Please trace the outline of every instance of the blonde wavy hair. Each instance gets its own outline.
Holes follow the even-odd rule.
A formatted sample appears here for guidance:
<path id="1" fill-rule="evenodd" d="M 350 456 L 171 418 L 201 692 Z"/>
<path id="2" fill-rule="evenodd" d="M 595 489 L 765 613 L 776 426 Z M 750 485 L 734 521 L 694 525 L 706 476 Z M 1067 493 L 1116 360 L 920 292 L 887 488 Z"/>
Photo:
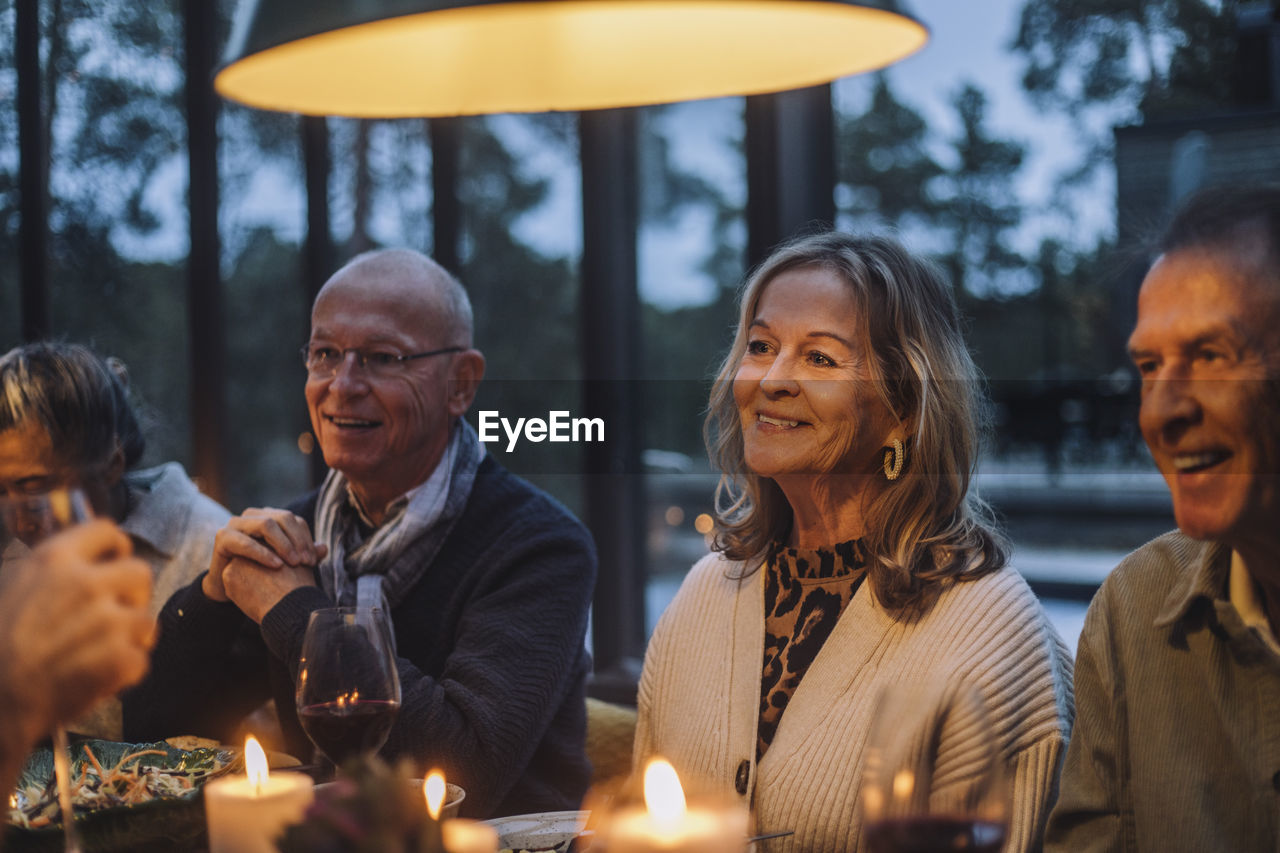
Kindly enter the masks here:
<path id="1" fill-rule="evenodd" d="M 799 238 L 778 248 L 748 276 L 741 291 L 738 323 L 734 341 L 714 380 L 703 430 L 709 456 L 722 473 L 717 490 L 713 548 L 731 559 L 745 561 L 747 575 L 759 568 L 773 542 L 785 540 L 793 520 L 790 506 L 776 482 L 747 470 L 740 419 L 732 387 L 746 349 L 749 329 L 764 289 L 781 273 L 806 267 L 831 271 L 849 286 L 860 326 L 850 331 L 852 339 L 866 342 L 875 390 L 900 422 L 909 425 L 904 471 L 869 509 L 863 542 L 868 558 L 868 581 L 882 607 L 903 613 L 927 611 L 945 583 L 973 579 L 1006 565 L 1009 547 L 986 504 L 968 491 L 987 422 L 987 405 L 980 377 L 964 342 L 954 297 L 944 276 L 935 265 L 908 252 L 897 240 L 882 236 L 857 236 L 833 231 Z"/>

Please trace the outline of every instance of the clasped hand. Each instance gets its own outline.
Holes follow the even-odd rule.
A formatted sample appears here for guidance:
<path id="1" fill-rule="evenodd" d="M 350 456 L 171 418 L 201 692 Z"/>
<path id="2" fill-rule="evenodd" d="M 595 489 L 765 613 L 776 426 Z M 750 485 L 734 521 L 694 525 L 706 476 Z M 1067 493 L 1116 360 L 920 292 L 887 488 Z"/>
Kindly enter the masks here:
<path id="1" fill-rule="evenodd" d="M 208 574 L 204 578 L 202 588 L 206 596 L 216 601 L 230 601 L 256 623 L 260 623 L 267 612 L 287 594 L 297 588 L 315 585 L 313 569 L 327 553 L 327 546 L 313 541 L 309 527 L 303 519 L 285 510 L 269 508 L 249 508 L 241 515 L 232 518 L 217 534 Z"/>

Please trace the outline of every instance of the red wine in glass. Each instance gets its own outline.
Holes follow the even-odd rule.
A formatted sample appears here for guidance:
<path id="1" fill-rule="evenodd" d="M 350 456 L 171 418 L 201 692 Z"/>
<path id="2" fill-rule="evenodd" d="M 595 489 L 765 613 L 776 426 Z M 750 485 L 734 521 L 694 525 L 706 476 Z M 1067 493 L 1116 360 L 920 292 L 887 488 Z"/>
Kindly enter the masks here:
<path id="1" fill-rule="evenodd" d="M 312 742 L 336 765 L 341 765 L 353 757 L 378 751 L 385 742 L 398 713 L 399 705 L 386 700 L 370 700 L 358 699 L 354 701 L 336 701 L 313 704 L 299 708 L 299 716 L 302 727 Z"/>
<path id="2" fill-rule="evenodd" d="M 352 758 L 377 752 L 385 743 L 400 708 L 401 692 L 394 654 L 390 621 L 381 609 L 363 607 L 341 607 L 316 610 L 311 614 L 303 641 L 295 697 L 300 723 L 313 744 L 337 766 Z"/>
<path id="3" fill-rule="evenodd" d="M 870 853 L 1000 853 L 1006 841 L 1010 796 L 1003 760 L 984 698 L 976 686 L 961 680 L 944 679 L 938 681 L 921 679 L 890 685 L 880 694 L 868 739 L 859 793 L 863 838 Z"/>
<path id="4" fill-rule="evenodd" d="M 1002 823 L 961 816 L 926 815 L 910 817 L 885 819 L 868 825 L 865 831 L 866 842 L 871 853 L 1001 853 L 1007 831 Z"/>

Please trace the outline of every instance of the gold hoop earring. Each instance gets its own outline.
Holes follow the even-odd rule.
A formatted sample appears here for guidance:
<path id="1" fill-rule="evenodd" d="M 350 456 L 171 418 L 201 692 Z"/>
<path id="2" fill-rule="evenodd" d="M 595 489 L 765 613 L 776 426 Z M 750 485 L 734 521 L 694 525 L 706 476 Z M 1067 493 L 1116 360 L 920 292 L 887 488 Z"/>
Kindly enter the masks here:
<path id="1" fill-rule="evenodd" d="M 884 459 L 883 468 L 886 479 L 890 481 L 896 480 L 902 472 L 905 462 L 905 455 L 903 442 L 895 437 L 892 441 L 892 448 L 884 447 Z"/>

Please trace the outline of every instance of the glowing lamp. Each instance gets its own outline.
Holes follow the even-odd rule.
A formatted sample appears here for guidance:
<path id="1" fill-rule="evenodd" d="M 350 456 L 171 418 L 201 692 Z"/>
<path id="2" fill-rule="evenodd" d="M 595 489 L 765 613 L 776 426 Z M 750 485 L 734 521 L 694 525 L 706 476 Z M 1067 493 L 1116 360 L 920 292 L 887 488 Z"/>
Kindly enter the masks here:
<path id="1" fill-rule="evenodd" d="M 778 91 L 814 85 L 890 64 L 918 50 L 927 40 L 927 28 L 886 0 L 454 0 L 314 0 L 301 6 L 293 0 L 243 0 L 215 88 L 225 97 L 258 108 L 307 114 L 373 118 L 596 109 Z"/>

